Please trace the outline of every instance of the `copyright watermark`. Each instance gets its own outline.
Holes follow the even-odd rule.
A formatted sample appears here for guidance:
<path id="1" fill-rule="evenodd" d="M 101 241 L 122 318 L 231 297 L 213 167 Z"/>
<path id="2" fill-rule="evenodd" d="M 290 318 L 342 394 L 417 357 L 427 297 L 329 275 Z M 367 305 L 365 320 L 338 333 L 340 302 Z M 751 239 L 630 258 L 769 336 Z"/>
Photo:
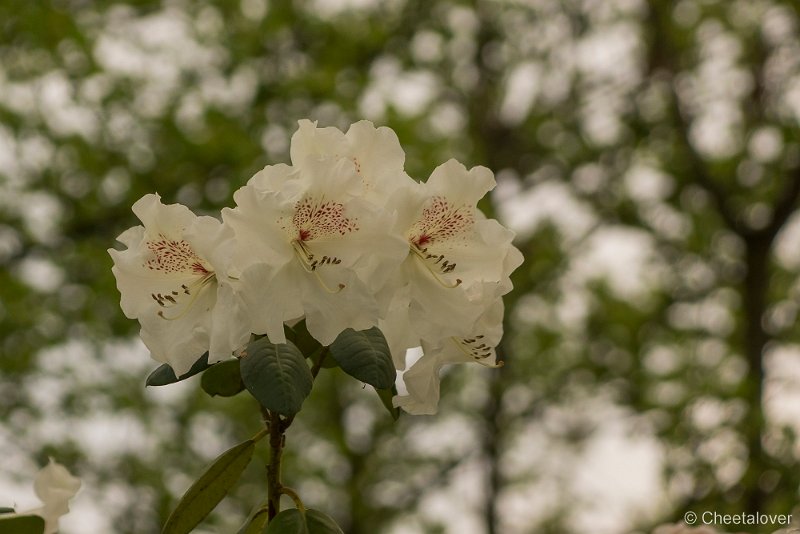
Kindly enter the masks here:
<path id="1" fill-rule="evenodd" d="M 688 525 L 789 525 L 792 520 L 792 514 L 739 513 L 737 514 L 722 514 L 715 511 L 706 511 L 699 514 L 693 511 L 689 511 L 684 514 L 684 522 Z"/>

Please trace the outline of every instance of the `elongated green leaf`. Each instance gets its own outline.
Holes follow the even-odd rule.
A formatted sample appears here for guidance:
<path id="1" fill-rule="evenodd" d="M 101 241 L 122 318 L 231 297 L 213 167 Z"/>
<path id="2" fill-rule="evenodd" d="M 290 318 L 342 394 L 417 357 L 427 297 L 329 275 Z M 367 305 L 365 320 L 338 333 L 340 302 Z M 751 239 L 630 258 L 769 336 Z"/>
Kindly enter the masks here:
<path id="1" fill-rule="evenodd" d="M 245 389 L 240 372 L 240 363 L 238 359 L 231 359 L 212 366 L 205 371 L 201 378 L 201 386 L 204 391 L 212 396 L 232 397 Z"/>
<path id="2" fill-rule="evenodd" d="M 0 517 L 0 531 L 4 534 L 43 534 L 45 527 L 45 522 L 43 518 L 37 515 L 21 515 L 17 516 L 12 516 Z"/>
<path id="3" fill-rule="evenodd" d="M 373 386 L 378 389 L 390 389 L 396 380 L 396 373 L 387 343 L 382 333 L 376 326 L 368 330 L 358 331 L 350 329 L 344 330 L 336 339 L 330 347 L 331 354 L 345 372 L 357 379 Z"/>
<path id="4" fill-rule="evenodd" d="M 197 374 L 210 367 L 208 360 L 208 354 L 207 352 L 197 360 L 187 372 L 179 377 L 176 376 L 172 368 L 167 364 L 163 364 L 150 373 L 146 381 L 146 386 L 161 386 L 181 381 Z"/>
<path id="5" fill-rule="evenodd" d="M 250 439 L 232 448 L 220 455 L 195 483 L 188 489 L 168 519 L 161 534 L 187 534 L 209 514 L 224 497 L 237 481 L 252 458 L 255 446 L 255 441 Z"/>
<path id="6" fill-rule="evenodd" d="M 394 407 L 392 401 L 393 397 L 397 395 L 397 389 L 394 384 L 391 388 L 387 389 L 376 389 L 377 394 L 378 394 L 381 401 L 386 408 L 389 412 L 395 421 L 399 419 L 400 413 L 400 408 Z"/>
<path id="7" fill-rule="evenodd" d="M 4 514 L 13 513 L 15 512 L 15 509 L 10 507 L 0 507 L 0 514 Z"/>
<path id="8" fill-rule="evenodd" d="M 247 347 L 246 354 L 240 361 L 241 376 L 245 386 L 264 408 L 285 416 L 292 416 L 298 412 L 312 388 L 313 378 L 304 357 L 293 343 L 273 344 L 266 337 L 252 343 Z"/>
<path id="9" fill-rule="evenodd" d="M 310 534 L 304 515 L 298 509 L 288 509 L 277 514 L 269 523 L 267 528 L 263 534 Z"/>
<path id="10" fill-rule="evenodd" d="M 305 518 L 309 534 L 344 534 L 342 530 L 331 517 L 317 510 L 307 508 Z"/>

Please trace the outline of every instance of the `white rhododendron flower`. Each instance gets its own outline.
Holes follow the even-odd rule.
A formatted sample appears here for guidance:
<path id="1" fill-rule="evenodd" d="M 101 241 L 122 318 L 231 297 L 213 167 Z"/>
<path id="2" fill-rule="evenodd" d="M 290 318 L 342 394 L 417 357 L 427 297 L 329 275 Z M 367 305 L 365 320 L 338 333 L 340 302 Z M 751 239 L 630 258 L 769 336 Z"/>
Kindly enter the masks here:
<path id="1" fill-rule="evenodd" d="M 204 352 L 209 351 L 209 361 L 213 363 L 228 358 L 249 339 L 250 330 L 247 318 L 236 301 L 232 285 L 238 283 L 226 275 L 226 263 L 233 246 L 233 232 L 213 217 L 198 217 L 183 205 L 162 205 L 159 195 L 149 194 L 134 204 L 133 211 L 144 224 L 125 231 L 117 239 L 127 247 L 125 251 L 109 250 L 114 262 L 113 270 L 121 296 L 121 306 L 126 316 L 140 320 L 142 339 L 156 361 L 168 363 L 178 376 L 185 373 Z"/>
<path id="2" fill-rule="evenodd" d="M 292 162 L 295 167 L 302 167 L 308 162 L 321 157 L 343 158 L 352 162 L 363 187 L 362 195 L 368 201 L 382 208 L 386 207 L 387 201 L 395 191 L 406 185 L 415 183 L 404 171 L 405 154 L 394 131 L 386 127 L 376 128 L 370 121 L 360 121 L 351 125 L 346 134 L 334 127 L 318 128 L 315 121 L 301 120 L 297 132 L 292 136 L 290 152 Z"/>
<path id="3" fill-rule="evenodd" d="M 59 518 L 69 512 L 69 500 L 73 498 L 81 486 L 81 481 L 69 473 L 65 467 L 50 459 L 49 463 L 37 473 L 34 482 L 34 490 L 37 496 L 42 501 L 43 506 L 18 514 L 22 515 L 37 515 L 45 519 L 45 534 L 55 534 L 58 530 Z"/>
<path id="4" fill-rule="evenodd" d="M 411 323 L 422 338 L 444 335 L 468 335 L 490 302 L 510 289 L 510 284 L 504 283 L 510 272 L 522 262 L 521 255 L 511 244 L 514 234 L 494 220 L 486 218 L 477 208 L 477 202 L 496 185 L 492 173 L 483 166 L 468 170 L 454 159 L 436 168 L 427 182 L 412 190 L 410 203 L 401 207 L 401 216 L 405 221 L 404 233 L 410 251 L 400 273 L 403 285 L 407 285 Z M 497 289 L 497 293 L 486 302 L 483 288 L 474 287 L 492 283 Z M 509 257 L 511 265 L 505 265 Z"/>
<path id="5" fill-rule="evenodd" d="M 486 218 L 476 207 L 478 200 L 495 185 L 489 170 L 479 166 L 469 171 L 453 159 L 435 170 L 429 181 L 410 194 L 419 198 L 416 207 L 403 215 L 410 223 L 405 233 L 411 251 L 401 271 L 399 284 L 406 291 L 397 293 L 397 300 L 408 299 L 405 307 L 398 303 L 381 325 L 391 348 L 397 369 L 402 369 L 405 349 L 399 355 L 395 351 L 421 345 L 424 355 L 402 376 L 408 394 L 394 397 L 394 404 L 413 414 L 431 414 L 436 412 L 440 393 L 439 371 L 447 364 L 473 362 L 486 366 L 497 366 L 495 348 L 502 336 L 503 303 L 500 297 L 512 289 L 510 275 L 523 261 L 521 253 L 512 245 L 513 233 L 494 220 Z"/>
<path id="6" fill-rule="evenodd" d="M 432 341 L 422 340 L 423 356 L 402 375 L 407 391 L 407 395 L 397 396 L 393 399 L 393 404 L 412 414 L 434 414 L 437 410 L 440 393 L 440 371 L 447 364 L 472 362 L 489 367 L 497 367 L 495 348 L 501 339 L 503 331 L 502 322 L 504 310 L 502 299 L 494 300 L 476 324 L 472 335 L 465 337 L 449 336 Z"/>
<path id="7" fill-rule="evenodd" d="M 254 319 L 254 333 L 266 333 L 273 343 L 285 342 L 283 324 L 304 316 L 308 330 L 320 343 L 328 345 L 346 328 L 367 329 L 377 324 L 380 311 L 377 297 L 379 290 L 402 260 L 407 250 L 402 238 L 389 232 L 394 225 L 393 211 L 379 209 L 363 199 L 363 185 L 354 162 L 346 158 L 322 156 L 308 156 L 303 166 L 291 167 L 283 165 L 267 167 L 234 194 L 236 208 L 222 210 L 223 219 L 235 232 L 237 243 L 235 265 L 245 291 L 241 294 L 249 313 Z"/>

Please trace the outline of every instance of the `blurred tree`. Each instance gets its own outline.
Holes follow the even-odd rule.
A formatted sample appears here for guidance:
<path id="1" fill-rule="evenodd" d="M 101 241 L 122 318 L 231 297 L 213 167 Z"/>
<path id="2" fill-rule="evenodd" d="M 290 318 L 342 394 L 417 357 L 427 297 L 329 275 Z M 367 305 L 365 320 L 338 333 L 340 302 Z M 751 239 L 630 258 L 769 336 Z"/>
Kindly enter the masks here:
<path id="1" fill-rule="evenodd" d="M 800 190 L 798 5 L 792 1 L 642 0 L 379 2 L 262 0 L 130 2 L 54 0 L 0 5 L 0 407 L 4 484 L 14 489 L 50 454 L 84 478 L 83 498 L 63 523 L 65 532 L 154 532 L 205 462 L 259 426 L 258 412 L 248 399 L 208 400 L 195 382 L 156 390 L 142 388 L 150 363 L 135 337 L 135 323 L 122 317 L 106 251 L 120 232 L 135 223 L 129 206 L 148 191 L 209 214 L 231 203 L 231 193 L 265 164 L 284 161 L 296 120 L 307 117 L 342 128 L 363 117 L 394 128 L 407 152 L 407 171 L 419 180 L 448 157 L 494 169 L 500 182 L 492 205 L 483 206 L 517 228 L 526 263 L 515 276 L 515 292 L 508 298 L 503 370 L 461 369 L 446 373 L 440 416 L 390 421 L 375 398 L 334 370 L 325 374 L 289 435 L 288 479 L 315 506 L 335 513 L 348 532 L 615 532 L 639 529 L 695 511 L 790 513 L 798 498 L 798 419 L 790 409 L 800 380 L 797 316 L 800 221 L 794 211 Z M 255 469 L 205 525 L 208 532 L 234 531 L 261 492 L 264 474 Z"/>

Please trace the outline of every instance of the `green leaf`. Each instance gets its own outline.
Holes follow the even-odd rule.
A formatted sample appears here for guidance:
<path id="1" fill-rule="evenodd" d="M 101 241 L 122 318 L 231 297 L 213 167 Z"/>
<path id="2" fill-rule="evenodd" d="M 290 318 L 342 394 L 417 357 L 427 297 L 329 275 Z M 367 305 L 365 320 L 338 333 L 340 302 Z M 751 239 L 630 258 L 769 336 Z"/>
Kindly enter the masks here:
<path id="1" fill-rule="evenodd" d="M 336 339 L 330 347 L 331 354 L 345 372 L 357 379 L 373 386 L 377 389 L 390 389 L 395 382 L 396 373 L 387 343 L 382 333 L 376 326 L 368 330 L 358 331 L 351 329 L 344 330 Z"/>
<path id="2" fill-rule="evenodd" d="M 255 449 L 255 441 L 250 439 L 232 448 L 220 455 L 192 486 L 186 492 L 168 519 L 161 534 L 187 534 L 207 516 L 224 497 L 238 480 L 244 470 L 251 460 Z"/>
<path id="3" fill-rule="evenodd" d="M 163 364 L 150 373 L 146 381 L 146 386 L 161 386 L 181 381 L 197 374 L 210 367 L 208 360 L 208 354 L 206 351 L 191 367 L 188 372 L 177 378 L 172 368 L 167 364 Z"/>
<path id="4" fill-rule="evenodd" d="M 334 358 L 329 355 L 329 350 L 325 352 L 325 356 L 322 361 L 321 368 L 330 369 L 339 367 L 338 362 Z M 319 356 L 314 359 L 315 363 L 319 361 L 319 357 L 322 357 L 322 351 Z"/>
<path id="5" fill-rule="evenodd" d="M 322 512 L 308 508 L 304 513 L 297 509 L 288 509 L 276 515 L 264 530 L 264 534 L 344 534 L 341 529 L 332 518 Z"/>
<path id="6" fill-rule="evenodd" d="M 0 507 L 0 514 L 14 513 L 15 511 L 15 509 L 10 507 Z"/>
<path id="7" fill-rule="evenodd" d="M 311 390 L 313 383 L 311 372 L 303 356 L 293 343 L 273 344 L 265 337 L 248 345 L 245 356 L 240 359 L 240 367 L 242 379 L 246 388 L 259 402 L 264 408 L 285 416 L 291 416 L 297 413 Z"/>
<path id="8" fill-rule="evenodd" d="M 45 520 L 41 517 L 37 515 L 20 515 L 18 516 L 0 517 L 0 531 L 4 534 L 43 534 L 45 527 Z"/>
<path id="9" fill-rule="evenodd" d="M 309 534 L 344 534 L 342 530 L 331 517 L 319 511 L 312 509 L 307 509 L 305 518 Z"/>
<path id="10" fill-rule="evenodd" d="M 399 419 L 400 414 L 400 410 L 398 407 L 394 407 L 392 401 L 393 397 L 397 395 L 397 389 L 395 385 L 388 389 L 375 389 L 381 401 L 390 413 L 392 417 L 395 421 Z"/>
<path id="11" fill-rule="evenodd" d="M 310 534 L 304 515 L 297 509 L 288 509 L 277 514 L 269 523 L 267 528 L 263 534 Z"/>
<path id="12" fill-rule="evenodd" d="M 261 534 L 267 525 L 268 519 L 268 499 L 257 506 L 251 513 L 243 526 L 236 534 Z"/>
<path id="13" fill-rule="evenodd" d="M 231 359 L 212 366 L 205 371 L 201 378 L 201 386 L 203 390 L 211 396 L 231 397 L 243 391 L 245 387 L 241 377 L 240 368 L 240 363 L 238 359 Z"/>
<path id="14" fill-rule="evenodd" d="M 323 346 L 315 339 L 311 335 L 307 329 L 305 319 L 303 319 L 292 327 L 285 327 L 286 339 L 295 345 L 305 357 L 310 357 Z"/>

